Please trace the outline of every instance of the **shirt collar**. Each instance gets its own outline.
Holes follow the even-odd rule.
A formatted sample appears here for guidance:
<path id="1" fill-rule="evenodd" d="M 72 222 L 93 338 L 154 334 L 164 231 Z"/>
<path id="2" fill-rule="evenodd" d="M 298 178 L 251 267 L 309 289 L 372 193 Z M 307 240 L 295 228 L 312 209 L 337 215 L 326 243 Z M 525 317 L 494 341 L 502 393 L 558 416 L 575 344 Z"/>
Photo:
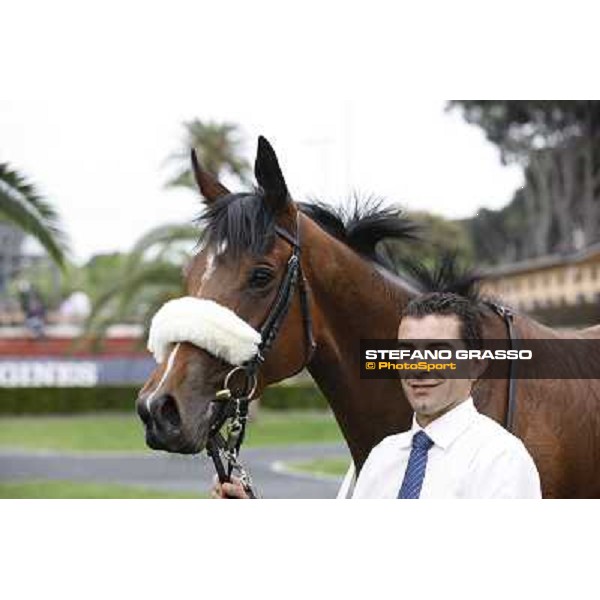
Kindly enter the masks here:
<path id="1" fill-rule="evenodd" d="M 477 413 L 472 397 L 469 396 L 467 399 L 423 428 L 416 422 L 416 415 L 413 415 L 413 421 L 410 433 L 404 440 L 406 448 L 412 444 L 412 439 L 415 433 L 422 430 L 431 438 L 434 444 L 446 450 L 459 435 L 464 432 L 471 423 L 474 417 Z"/>

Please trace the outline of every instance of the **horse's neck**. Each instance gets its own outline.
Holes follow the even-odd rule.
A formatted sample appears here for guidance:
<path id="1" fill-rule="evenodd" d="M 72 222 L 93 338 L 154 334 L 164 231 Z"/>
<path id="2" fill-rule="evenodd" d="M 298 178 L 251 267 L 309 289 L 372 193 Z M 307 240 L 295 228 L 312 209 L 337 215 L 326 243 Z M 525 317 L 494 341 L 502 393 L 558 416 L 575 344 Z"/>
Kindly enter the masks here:
<path id="1" fill-rule="evenodd" d="M 360 339 L 395 338 L 400 314 L 409 299 L 409 291 L 398 282 L 385 276 L 372 264 L 335 240 L 329 260 L 314 262 L 310 280 L 319 332 L 318 348 L 308 369 L 328 400 L 347 442 L 355 464 L 360 468 L 374 445 L 386 436 L 410 428 L 412 412 L 397 380 L 361 380 L 360 375 Z"/>

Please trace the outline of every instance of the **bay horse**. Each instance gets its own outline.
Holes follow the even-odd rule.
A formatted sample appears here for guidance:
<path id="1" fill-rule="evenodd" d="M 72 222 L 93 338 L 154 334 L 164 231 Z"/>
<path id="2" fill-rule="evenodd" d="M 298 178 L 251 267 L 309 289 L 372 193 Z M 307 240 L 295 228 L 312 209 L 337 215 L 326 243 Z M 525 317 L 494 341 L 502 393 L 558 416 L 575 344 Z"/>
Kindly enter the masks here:
<path id="1" fill-rule="evenodd" d="M 423 291 L 384 266 L 375 254 L 376 243 L 389 238 L 408 240 L 414 236 L 412 225 L 396 210 L 375 205 L 342 217 L 321 205 L 295 203 L 291 198 L 274 150 L 264 137 L 259 138 L 254 171 L 259 187 L 251 193 L 232 193 L 201 166 L 192 154 L 193 172 L 206 206 L 200 219 L 204 227 L 199 249 L 184 271 L 188 296 L 212 302 L 256 330 L 260 328 L 274 303 L 297 239 L 303 276 L 306 283 L 314 351 L 307 347 L 306 316 L 300 293 L 295 293 L 271 347 L 258 372 L 257 398 L 266 386 L 290 377 L 306 367 L 329 403 L 347 443 L 356 469 L 360 470 L 371 449 L 384 437 L 411 428 L 412 411 L 397 380 L 360 379 L 360 339 L 395 339 L 400 316 L 410 299 Z M 524 441 L 540 472 L 544 498 L 600 497 L 600 393 L 597 380 L 518 380 L 513 432 Z M 162 361 L 141 389 L 135 406 L 146 428 L 146 441 L 150 447 L 180 453 L 197 453 L 206 448 L 213 400 L 232 364 L 196 344 L 182 341 Z M 507 379 L 479 380 L 473 395 L 478 409 L 501 424 L 506 420 L 508 407 Z M 559 333 L 517 312 L 513 323 L 521 339 L 556 339 L 574 334 Z M 506 324 L 493 310 L 483 308 L 483 334 L 486 339 L 507 340 Z M 600 373 L 600 356 L 582 357 L 581 369 Z M 600 326 L 579 332 L 580 336 L 600 337 Z"/>

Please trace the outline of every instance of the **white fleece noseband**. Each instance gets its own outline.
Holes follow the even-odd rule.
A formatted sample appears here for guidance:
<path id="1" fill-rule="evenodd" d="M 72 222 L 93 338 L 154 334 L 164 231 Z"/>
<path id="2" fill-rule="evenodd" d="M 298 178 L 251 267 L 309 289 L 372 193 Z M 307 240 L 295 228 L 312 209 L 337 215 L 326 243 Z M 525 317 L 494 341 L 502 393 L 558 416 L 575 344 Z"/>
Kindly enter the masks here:
<path id="1" fill-rule="evenodd" d="M 261 338 L 260 334 L 231 310 L 213 301 L 187 296 L 166 302 L 157 312 L 152 319 L 147 347 L 158 363 L 162 363 L 169 353 L 171 344 L 179 342 L 188 342 L 207 351 L 217 357 L 233 365 L 240 365 L 256 355 Z"/>

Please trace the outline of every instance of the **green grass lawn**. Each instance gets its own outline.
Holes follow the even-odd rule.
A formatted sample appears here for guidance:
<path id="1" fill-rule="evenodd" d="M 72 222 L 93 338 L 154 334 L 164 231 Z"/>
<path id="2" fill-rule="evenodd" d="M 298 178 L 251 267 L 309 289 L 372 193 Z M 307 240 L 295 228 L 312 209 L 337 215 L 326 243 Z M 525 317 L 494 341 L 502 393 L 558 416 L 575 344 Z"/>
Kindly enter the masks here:
<path id="1" fill-rule="evenodd" d="M 126 499 L 187 498 L 202 498 L 201 494 L 171 492 L 134 486 L 110 484 L 67 481 L 28 481 L 24 482 L 0 482 L 0 499 L 54 499 L 58 498 L 67 499 Z"/>
<path id="2" fill-rule="evenodd" d="M 0 448 L 13 448 L 81 452 L 89 451 L 136 452 L 146 451 L 143 427 L 137 416 L 131 413 L 119 414 L 98 414 L 93 415 L 0 417 Z M 257 420 L 248 425 L 245 446 L 250 447 L 304 443 L 334 442 L 343 440 L 332 414 L 325 412 L 291 411 L 272 411 L 262 410 Z"/>
<path id="3" fill-rule="evenodd" d="M 349 459 L 345 458 L 326 458 L 300 462 L 292 462 L 286 463 L 286 467 L 290 468 L 291 470 L 306 473 L 320 475 L 326 475 L 343 477 L 346 473 L 349 467 Z"/>

